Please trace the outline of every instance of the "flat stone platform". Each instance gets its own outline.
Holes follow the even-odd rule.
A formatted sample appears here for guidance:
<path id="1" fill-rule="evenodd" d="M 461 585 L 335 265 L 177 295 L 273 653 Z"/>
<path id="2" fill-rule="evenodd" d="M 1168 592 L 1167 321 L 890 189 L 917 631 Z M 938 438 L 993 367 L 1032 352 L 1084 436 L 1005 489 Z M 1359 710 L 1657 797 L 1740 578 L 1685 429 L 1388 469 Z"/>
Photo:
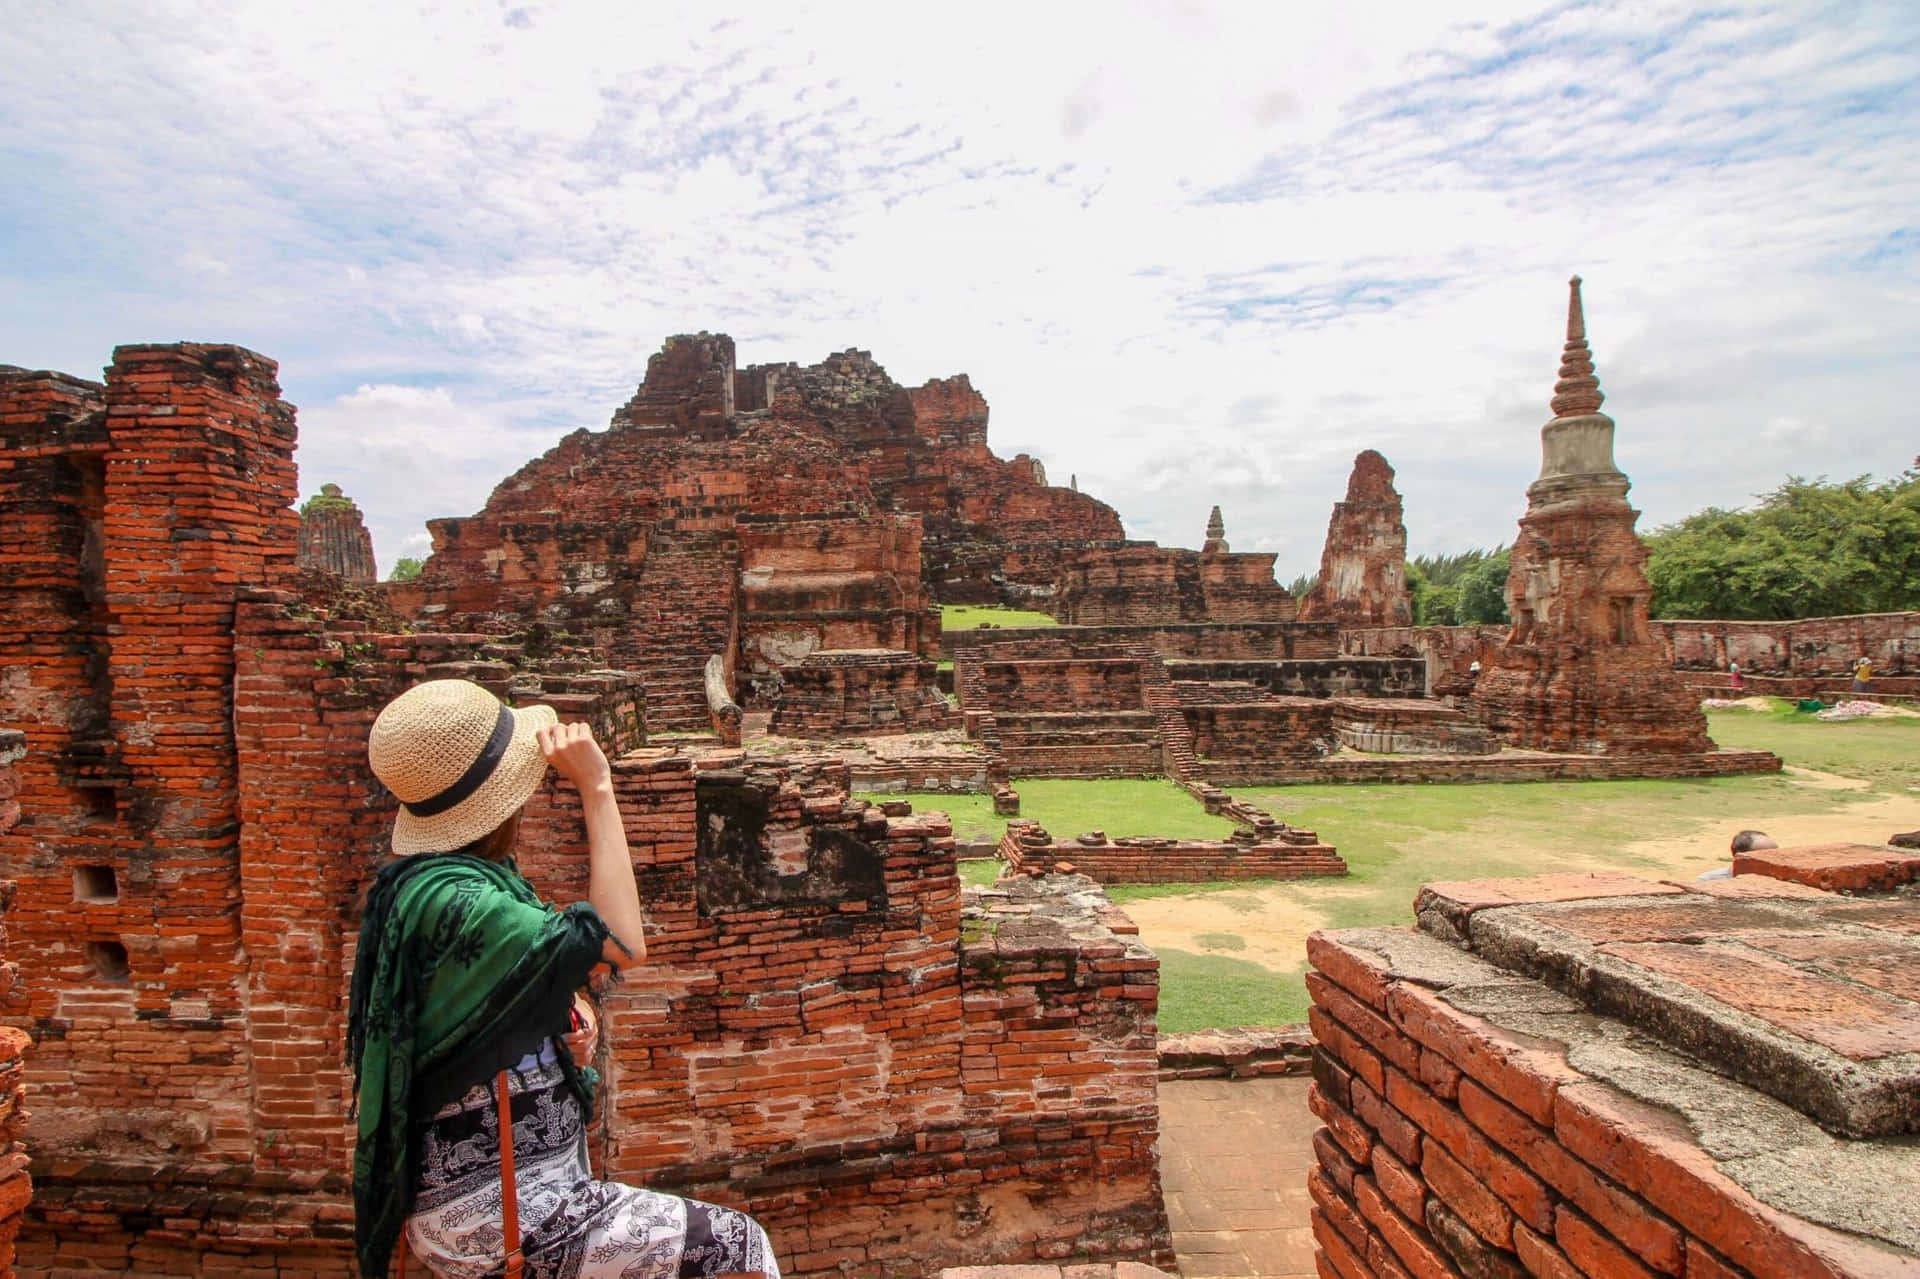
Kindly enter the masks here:
<path id="1" fill-rule="evenodd" d="M 1476 955 L 1508 971 L 1534 977 L 1575 999 L 1786 1103 L 1842 1136 L 1869 1137 L 1920 1131 L 1920 896 L 1857 901 L 1777 878 L 1748 875 L 1684 885 L 1650 883 L 1622 875 L 1576 875 L 1524 880 L 1427 884 L 1415 907 L 1425 931 L 1468 944 Z M 1820 870 L 1831 875 L 1843 851 L 1825 850 Z M 1873 863 L 1875 850 L 1860 848 L 1853 861 Z M 1920 867 L 1920 858 L 1890 854 Z M 1533 899 L 1513 903 L 1515 891 Z"/>

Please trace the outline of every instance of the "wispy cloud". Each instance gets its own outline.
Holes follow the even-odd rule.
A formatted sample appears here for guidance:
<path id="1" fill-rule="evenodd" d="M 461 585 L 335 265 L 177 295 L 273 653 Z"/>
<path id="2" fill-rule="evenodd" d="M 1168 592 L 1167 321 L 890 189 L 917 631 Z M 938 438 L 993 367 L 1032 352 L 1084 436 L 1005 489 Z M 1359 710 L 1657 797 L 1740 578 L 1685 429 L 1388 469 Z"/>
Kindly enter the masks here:
<path id="1" fill-rule="evenodd" d="M 859 344 L 907 382 L 967 370 L 990 399 L 1003 453 L 1024 446 L 1120 509 L 1132 533 L 1193 546 L 1210 504 L 1223 504 L 1234 545 L 1279 550 L 1283 577 L 1310 569 L 1353 452 L 1377 446 L 1397 467 L 1416 551 L 1507 541 L 1536 464 L 1569 270 L 1587 275 L 1592 336 L 1636 496 L 1654 523 L 1770 488 L 1783 472 L 1893 472 L 1912 459 L 1908 373 L 1920 325 L 1920 175 L 1911 163 L 1920 32 L 1904 4 L 1549 6 L 1514 0 L 1472 25 L 1420 4 L 1153 6 L 1120 23 L 1102 6 L 989 3 L 930 14 L 919 6 L 766 5 L 721 22 L 695 6 L 43 5 L 14 20 L 0 59 L 0 289 L 0 360 L 89 371 L 121 340 L 236 340 L 276 357 L 302 416 L 302 483 L 341 482 L 369 513 L 383 563 L 421 548 L 425 518 L 474 510 L 494 483 L 571 428 L 603 425 L 668 332 L 729 330 L 746 360 L 805 359 Z"/>

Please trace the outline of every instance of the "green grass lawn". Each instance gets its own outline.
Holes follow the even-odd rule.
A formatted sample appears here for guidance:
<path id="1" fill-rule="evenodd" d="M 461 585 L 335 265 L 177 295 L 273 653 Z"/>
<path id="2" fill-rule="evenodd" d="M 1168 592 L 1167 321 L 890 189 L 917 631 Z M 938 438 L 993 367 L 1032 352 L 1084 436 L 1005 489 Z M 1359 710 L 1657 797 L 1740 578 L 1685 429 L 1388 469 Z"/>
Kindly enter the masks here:
<path id="1" fill-rule="evenodd" d="M 1340 850 L 1352 873 L 1345 879 L 1275 883 L 1121 886 L 1108 890 L 1118 903 L 1135 908 L 1146 939 L 1162 956 L 1161 1025 L 1166 1031 L 1293 1022 L 1305 1017 L 1304 960 L 1270 959 L 1264 967 L 1238 955 L 1271 918 L 1284 915 L 1301 941 L 1309 928 L 1407 924 L 1418 885 L 1428 881 L 1611 867 L 1654 877 L 1690 877 L 1724 858 L 1724 836 L 1765 814 L 1773 818 L 1833 815 L 1920 791 L 1920 719 L 1824 722 L 1786 709 L 1766 713 L 1734 710 L 1711 712 L 1711 733 L 1723 745 L 1773 750 L 1789 764 L 1871 782 L 1867 789 L 1823 789 L 1780 776 L 1678 781 L 1627 781 L 1436 785 L 1302 786 L 1238 792 L 1291 824 L 1311 828 Z M 1169 898 L 1214 908 L 1210 917 L 1244 920 L 1155 942 L 1155 903 Z M 1887 833 L 1874 828 L 1853 837 L 1878 840 Z"/>
<path id="2" fill-rule="evenodd" d="M 1790 702 L 1771 698 L 1774 709 L 1769 712 L 1722 710 L 1709 713 L 1712 737 L 1722 746 L 1775 751 L 1788 764 L 1873 781 L 1878 788 L 1920 790 L 1920 718 L 1880 718 L 1827 722 L 1793 709 Z"/>
<path id="3" fill-rule="evenodd" d="M 1042 612 L 994 606 L 948 604 L 939 606 L 943 632 L 973 629 L 989 624 L 1000 627 L 1048 627 L 1058 625 L 1054 617 Z"/>
<path id="4" fill-rule="evenodd" d="M 972 887 L 990 887 L 998 878 L 1004 864 L 996 858 L 962 860 L 958 865 L 958 873 L 963 886 Z"/>

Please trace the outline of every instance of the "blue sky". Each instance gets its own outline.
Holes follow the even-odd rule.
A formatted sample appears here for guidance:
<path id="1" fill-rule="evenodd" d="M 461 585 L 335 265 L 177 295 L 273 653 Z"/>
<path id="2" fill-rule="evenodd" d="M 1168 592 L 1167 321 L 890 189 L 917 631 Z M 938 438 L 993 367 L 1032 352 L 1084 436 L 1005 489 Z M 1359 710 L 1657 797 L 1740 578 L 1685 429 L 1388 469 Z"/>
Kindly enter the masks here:
<path id="1" fill-rule="evenodd" d="M 902 383 L 967 371 L 992 404 L 991 439 L 1003 457 L 1025 450 L 1118 508 L 1131 535 L 1194 547 L 1216 502 L 1236 548 L 1276 550 L 1282 579 L 1311 570 L 1354 452 L 1378 447 L 1396 467 L 1414 553 L 1507 541 L 1537 467 L 1571 272 L 1586 277 L 1590 336 L 1645 528 L 1709 505 L 1741 505 L 1790 474 L 1893 475 L 1920 453 L 1910 391 L 1920 334 L 1920 12 L 1909 3 L 1745 6 L 1490 4 L 1471 22 L 1419 3 L 1143 5 L 1066 4 L 744 6 L 724 20 L 708 6 L 544 4 L 27 4 L 0 49 L 0 362 L 94 375 L 116 342 L 236 341 L 274 357 L 300 414 L 302 491 L 338 481 L 366 510 L 382 563 L 425 551 L 425 519 L 473 512 L 498 481 L 574 427 L 602 428 L 669 332 L 729 331 L 744 362 L 813 361 L 851 345 L 871 350 Z"/>

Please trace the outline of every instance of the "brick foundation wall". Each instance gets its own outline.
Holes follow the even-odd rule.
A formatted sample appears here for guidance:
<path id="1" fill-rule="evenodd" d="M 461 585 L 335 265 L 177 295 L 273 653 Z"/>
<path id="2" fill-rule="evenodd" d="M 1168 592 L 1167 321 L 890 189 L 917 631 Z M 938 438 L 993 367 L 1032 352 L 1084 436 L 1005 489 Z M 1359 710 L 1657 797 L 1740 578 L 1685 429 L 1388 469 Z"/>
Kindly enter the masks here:
<path id="1" fill-rule="evenodd" d="M 1386 753 L 1490 755 L 1498 749 L 1485 728 L 1472 722 L 1463 710 L 1438 701 L 1382 698 L 1336 698 L 1333 703 L 1333 726 L 1341 744 L 1363 752 Z"/>
<path id="2" fill-rule="evenodd" d="M 1014 874 L 1078 873 L 1104 884 L 1193 882 L 1248 879 L 1289 879 L 1347 874 L 1346 864 L 1331 847 L 1317 843 L 1206 841 L 1153 838 L 1125 838 L 1088 843 L 1080 839 L 1056 840 L 1034 821 L 1019 818 L 1009 822 L 999 846 L 999 854 Z"/>
<path id="3" fill-rule="evenodd" d="M 1782 768 L 1779 757 L 1769 752 L 1721 749 L 1698 754 L 1615 756 L 1533 754 L 1391 756 L 1378 758 L 1334 757 L 1308 761 L 1229 762 L 1209 763 L 1206 772 L 1209 781 L 1222 786 L 1263 786 L 1301 783 L 1679 779 L 1776 773 Z"/>
<path id="4" fill-rule="evenodd" d="M 1081 643 L 1146 644 L 1168 659 L 1235 660 L 1264 661 L 1337 657 L 1339 653 L 1339 629 L 1332 623 L 1266 622 L 1127 626 L 993 627 L 943 632 L 940 637 L 940 654 L 951 658 L 961 649 L 984 644 L 1051 639 Z"/>
<path id="5" fill-rule="evenodd" d="M 1560 991 L 1412 929 L 1376 928 L 1312 934 L 1308 939 L 1310 1024 L 1317 1041 L 1308 1104 L 1325 1126 L 1312 1138 L 1318 1163 L 1308 1180 L 1321 1273 L 1356 1279 L 1392 1274 L 1552 1279 L 1633 1277 L 1863 1279 L 1915 1273 L 1916 1255 L 1887 1241 L 1893 1231 L 1911 1240 L 1899 1192 L 1852 1183 L 1882 1158 L 1905 1160 L 1904 1144 L 1836 1141 L 1805 1118 L 1719 1074 L 1713 1044 L 1693 1045 L 1706 1064 L 1662 1054 L 1624 1024 L 1602 1022 Z M 1537 915 L 1606 938 L 1687 936 L 1686 955 L 1714 954 L 1713 924 L 1746 928 L 1804 958 L 1863 951 L 1860 936 L 1822 935 L 1818 919 L 1842 899 L 1760 885 L 1657 885 L 1623 876 L 1562 876 L 1430 886 L 1420 893 L 1423 927 L 1432 913 L 1472 932 L 1471 948 L 1484 953 L 1495 944 L 1461 913 L 1559 902 L 1569 911 Z M 1818 1148 L 1827 1164 L 1807 1172 L 1833 1189 L 1786 1198 L 1749 1177 L 1723 1137 L 1696 1136 L 1707 1112 L 1773 1122 L 1763 1148 L 1797 1160 Z M 1746 1003 L 1758 1016 L 1805 1031 L 1809 1021 L 1781 1003 Z M 1657 964 L 1660 946 L 1608 944 L 1603 953 Z M 1637 980 L 1613 958 L 1608 987 Z M 1579 1054 L 1563 1046 L 1570 1036 L 1591 1036 Z M 1608 1006 L 1637 1008 L 1629 995 Z M 1723 998 L 1744 997 L 1722 981 Z M 1596 973 L 1591 998 L 1605 999 Z"/>
<path id="6" fill-rule="evenodd" d="M 1195 751 L 1209 770 L 1220 764 L 1257 764 L 1274 759 L 1313 759 L 1327 754 L 1337 747 L 1333 727 L 1333 704 L 1329 699 L 1267 696 L 1255 701 L 1225 704 L 1190 704 L 1182 707 L 1194 739 Z M 1182 686 L 1183 696 L 1206 696 L 1205 685 L 1190 693 Z"/>
<path id="7" fill-rule="evenodd" d="M 1063 624 L 1102 627 L 1205 623 L 1292 622 L 1298 605 L 1273 578 L 1274 555 L 1194 551 L 1159 547 L 1152 543 L 1126 542 L 1079 549 L 1063 564 L 1050 608 Z"/>
<path id="8" fill-rule="evenodd" d="M 1427 694 L 1427 669 L 1422 659 L 1401 657 L 1342 657 L 1338 658 L 1261 661 L 1244 660 L 1232 661 L 1171 659 L 1166 663 L 1173 679 L 1187 683 L 1214 682 L 1252 684 L 1280 697 L 1354 697 L 1421 698 Z"/>
<path id="9" fill-rule="evenodd" d="M 1730 661 L 1737 661 L 1745 673 L 1778 676 L 1846 676 L 1858 656 L 1870 657 L 1877 675 L 1920 675 L 1920 612 L 1815 618 L 1784 622 L 1705 620 L 1656 620 L 1651 625 L 1667 641 L 1677 667 L 1687 670 L 1726 670 Z"/>
<path id="10" fill-rule="evenodd" d="M 817 651 L 784 669 L 780 695 L 769 728 L 774 735 L 813 738 L 898 734 L 959 727 L 960 713 L 938 688 L 933 662 L 920 660 L 911 652 Z"/>

